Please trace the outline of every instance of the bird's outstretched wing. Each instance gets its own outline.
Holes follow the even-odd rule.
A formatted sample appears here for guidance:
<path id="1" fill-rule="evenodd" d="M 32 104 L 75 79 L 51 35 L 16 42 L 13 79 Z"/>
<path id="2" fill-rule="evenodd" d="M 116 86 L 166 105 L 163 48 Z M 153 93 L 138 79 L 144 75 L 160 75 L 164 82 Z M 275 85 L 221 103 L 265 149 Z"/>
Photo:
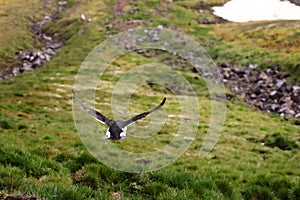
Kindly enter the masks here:
<path id="1" fill-rule="evenodd" d="M 83 103 L 75 94 L 73 91 L 74 97 L 79 103 L 80 103 L 81 107 L 85 110 L 91 115 L 98 121 L 107 125 L 110 126 L 112 125 L 113 121 L 109 119 L 103 115 L 99 112 L 92 108 L 91 108 Z"/>
<path id="2" fill-rule="evenodd" d="M 166 100 L 166 98 L 164 98 L 162 102 L 161 101 L 160 105 L 157 106 L 151 110 L 147 112 L 145 112 L 135 116 L 132 118 L 126 121 L 125 122 L 125 126 L 126 126 L 139 120 L 145 117 L 156 110 L 161 108 L 164 104 Z"/>

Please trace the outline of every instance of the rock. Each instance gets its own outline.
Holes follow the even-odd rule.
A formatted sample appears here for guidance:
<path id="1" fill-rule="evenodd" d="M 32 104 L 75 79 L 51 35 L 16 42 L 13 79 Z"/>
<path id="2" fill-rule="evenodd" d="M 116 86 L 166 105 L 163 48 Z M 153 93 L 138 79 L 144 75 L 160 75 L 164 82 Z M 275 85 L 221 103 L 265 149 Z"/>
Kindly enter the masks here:
<path id="1" fill-rule="evenodd" d="M 140 158 L 137 158 L 136 161 L 138 163 L 145 164 L 149 164 L 153 161 L 147 159 L 144 157 Z"/>
<path id="2" fill-rule="evenodd" d="M 20 50 L 16 52 L 15 51 L 15 55 L 19 56 L 23 54 L 23 52 L 24 51 Z"/>
<path id="3" fill-rule="evenodd" d="M 45 22 L 52 21 L 53 20 L 51 16 L 46 14 L 44 17 L 44 21 L 40 22 L 42 23 L 42 26 Z"/>
<path id="4" fill-rule="evenodd" d="M 25 62 L 24 64 L 23 62 L 23 68 L 25 71 L 32 70 L 33 69 L 32 64 L 32 63 Z"/>
<path id="5" fill-rule="evenodd" d="M 59 1 L 58 4 L 60 6 L 66 6 L 68 2 L 66 1 Z"/>
<path id="6" fill-rule="evenodd" d="M 45 58 L 45 59 L 48 63 L 49 60 L 50 62 L 51 56 L 47 54 L 44 54 Z"/>
<path id="7" fill-rule="evenodd" d="M 135 8 L 131 10 L 130 9 L 129 14 L 133 14 L 139 12 L 139 9 L 137 8 Z"/>
<path id="8" fill-rule="evenodd" d="M 9 69 L 4 71 L 5 72 L 1 72 L 0 78 L 1 80 L 7 78 L 18 75 L 19 74 L 32 69 L 37 68 L 41 66 L 50 60 L 51 58 L 63 44 L 64 43 L 58 42 L 55 40 L 50 36 L 44 33 L 43 34 L 42 28 L 44 24 L 55 19 L 55 15 L 56 17 L 59 12 L 62 12 L 62 9 L 59 9 L 52 15 L 45 13 L 43 20 L 35 23 L 34 29 L 33 31 L 36 35 L 37 39 L 41 41 L 41 43 L 45 46 L 39 51 L 28 51 L 20 50 L 15 53 L 18 57 L 20 61 Z M 67 3 L 67 1 L 61 1 L 57 3 L 61 6 L 65 6 Z"/>
<path id="9" fill-rule="evenodd" d="M 274 90 L 271 92 L 270 91 L 270 95 L 272 99 L 277 99 L 281 97 L 281 95 L 278 91 Z"/>
<path id="10" fill-rule="evenodd" d="M 276 87 L 278 88 L 282 88 L 287 86 L 286 80 L 284 79 L 282 80 L 277 80 Z"/>
<path id="11" fill-rule="evenodd" d="M 44 54 L 40 54 L 39 57 L 41 60 L 46 60 L 46 56 Z"/>
<path id="12" fill-rule="evenodd" d="M 223 70 L 223 78 L 226 79 L 230 79 L 231 78 L 231 74 L 230 71 L 226 70 Z"/>
<path id="13" fill-rule="evenodd" d="M 296 93 L 300 94 L 300 86 L 292 86 L 292 89 L 294 93 Z"/>
<path id="14" fill-rule="evenodd" d="M 293 101 L 298 103 L 299 105 L 300 99 L 300 86 L 293 86 L 292 89 L 292 96 L 291 97 Z"/>
<path id="15" fill-rule="evenodd" d="M 36 59 L 36 56 L 30 56 L 29 61 L 32 62 Z"/>
<path id="16" fill-rule="evenodd" d="M 277 104 L 271 104 L 271 111 L 273 112 L 277 112 L 280 108 L 281 107 Z"/>
<path id="17" fill-rule="evenodd" d="M 154 84 L 155 83 L 151 80 L 146 80 L 146 82 L 151 88 Z"/>
<path id="18" fill-rule="evenodd" d="M 257 78 L 258 80 L 269 81 L 270 81 L 269 77 L 268 76 L 265 72 L 259 72 Z"/>
<path id="19" fill-rule="evenodd" d="M 50 56 L 56 55 L 54 54 L 56 53 L 52 48 L 48 48 L 45 50 L 45 54 L 48 54 Z"/>
<path id="20" fill-rule="evenodd" d="M 58 43 L 57 42 L 53 43 L 47 44 L 47 47 L 53 50 L 55 50 L 59 49 L 62 45 L 62 43 Z"/>
<path id="21" fill-rule="evenodd" d="M 86 18 L 84 14 L 81 14 L 81 20 L 84 21 L 86 20 Z"/>
<path id="22" fill-rule="evenodd" d="M 18 195 L 16 196 L 11 195 L 9 196 L 8 196 L 4 199 L 7 200 L 37 200 L 38 198 L 39 197 L 33 196 Z"/>
<path id="23" fill-rule="evenodd" d="M 18 75 L 20 72 L 18 68 L 13 68 L 12 73 L 14 76 Z"/>
<path id="24" fill-rule="evenodd" d="M 253 93 L 250 95 L 251 99 L 254 99 L 258 96 L 254 93 Z"/>
<path id="25" fill-rule="evenodd" d="M 285 116 L 290 117 L 295 115 L 295 111 L 291 110 L 293 109 L 288 108 L 285 112 Z"/>
<path id="26" fill-rule="evenodd" d="M 223 62 L 219 65 L 221 66 L 219 67 L 226 68 L 228 69 L 230 66 L 231 65 L 227 62 Z"/>
<path id="27" fill-rule="evenodd" d="M 23 62 L 25 60 L 29 60 L 30 59 L 30 55 L 26 53 L 24 53 L 21 55 Z"/>
<path id="28" fill-rule="evenodd" d="M 159 30 L 163 30 L 163 26 L 162 25 L 158 25 L 157 28 Z"/>
<path id="29" fill-rule="evenodd" d="M 270 75 L 274 75 L 278 73 L 277 68 L 275 67 L 271 68 L 266 69 L 266 73 Z"/>
<path id="30" fill-rule="evenodd" d="M 107 23 L 106 25 L 105 23 L 105 28 L 108 29 L 112 29 L 113 28 L 113 24 L 111 23 Z"/>
<path id="31" fill-rule="evenodd" d="M 161 40 L 161 38 L 157 37 L 153 37 L 152 40 L 152 42 L 157 42 Z"/>
<path id="32" fill-rule="evenodd" d="M 299 105 L 300 99 L 300 94 L 294 93 L 293 92 L 291 97 L 294 102 L 298 102 Z"/>
<path id="33" fill-rule="evenodd" d="M 278 73 L 278 67 L 279 66 L 275 65 L 263 71 L 259 72 L 251 71 L 258 66 L 251 64 L 247 65 L 247 67 L 236 66 L 231 68 L 229 64 L 223 61 L 220 65 L 220 70 L 223 76 L 223 82 L 228 85 L 231 91 L 238 94 L 249 104 L 255 106 L 264 111 L 269 112 L 281 114 L 285 118 L 298 115 L 300 112 L 300 86 L 296 86 L 288 85 L 285 78 Z"/>
<path id="34" fill-rule="evenodd" d="M 44 34 L 42 34 L 42 38 L 45 40 L 50 41 L 52 41 L 52 37 L 48 36 Z"/>
<path id="35" fill-rule="evenodd" d="M 246 70 L 252 70 L 257 68 L 259 66 L 255 64 L 250 64 L 250 63 L 246 66 Z"/>
<path id="36" fill-rule="evenodd" d="M 36 68 L 42 65 L 43 64 L 40 58 L 36 59 L 32 64 L 32 68 Z"/>

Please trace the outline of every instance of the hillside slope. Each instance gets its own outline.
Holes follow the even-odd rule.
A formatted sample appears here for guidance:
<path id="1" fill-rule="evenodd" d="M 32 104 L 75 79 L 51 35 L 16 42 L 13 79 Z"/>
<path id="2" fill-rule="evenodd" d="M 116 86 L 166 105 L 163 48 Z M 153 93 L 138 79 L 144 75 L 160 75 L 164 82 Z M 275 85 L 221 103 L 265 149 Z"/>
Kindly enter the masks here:
<path id="1" fill-rule="evenodd" d="M 294 124 L 294 120 L 287 121 L 279 116 L 261 112 L 248 106 L 237 96 L 227 103 L 227 116 L 222 134 L 217 144 L 209 156 L 199 159 L 199 152 L 203 139 L 209 127 L 210 113 L 210 100 L 203 78 L 179 65 L 178 70 L 190 83 L 198 96 L 200 119 L 197 136 L 191 146 L 176 162 L 165 168 L 149 173 L 134 174 L 117 171 L 98 162 L 87 150 L 77 134 L 72 115 L 72 89 L 80 64 L 92 49 L 108 37 L 128 28 L 160 25 L 184 32 L 202 44 L 217 62 L 226 61 L 243 64 L 255 62 L 266 66 L 265 59 L 270 55 L 274 61 L 280 61 L 277 52 L 268 51 L 268 45 L 263 47 L 254 45 L 251 40 L 245 39 L 245 44 L 228 39 L 228 31 L 238 35 L 249 25 L 203 25 L 203 23 L 221 21 L 209 13 L 211 6 L 225 1 L 210 1 L 204 5 L 197 4 L 192 1 L 176 1 L 172 2 L 151 0 L 145 2 L 117 1 L 113 4 L 109 1 L 93 0 L 86 2 L 68 0 L 69 8 L 55 21 L 51 22 L 44 27 L 45 31 L 65 40 L 65 44 L 48 64 L 40 68 L 0 82 L 0 199 L 9 194 L 35 195 L 44 199 L 299 199 L 300 189 L 300 134 L 300 127 Z M 138 65 L 154 62 L 167 62 L 177 57 L 153 52 L 145 55 L 134 52 L 114 61 L 110 66 L 96 93 L 96 108 L 112 118 L 110 103 L 111 91 L 121 75 Z M 168 114 L 177 116 L 180 110 L 176 97 L 161 87 L 150 88 L 146 85 L 133 94 L 133 102 L 128 105 L 132 115 L 148 109 L 160 102 L 162 96 L 167 96 L 168 100 L 164 106 Z M 169 120 L 157 139 L 137 141 L 131 138 L 116 143 L 119 147 L 135 152 L 153 151 L 153 144 L 160 147 L 169 142 L 173 137 L 174 128 L 172 123 L 180 121 L 176 117 Z M 291 59 L 283 62 L 289 67 L 298 62 L 296 53 L 290 55 Z M 80 19 L 81 13 L 93 21 L 87 22 Z M 199 17 L 199 9 L 203 9 L 205 16 Z M 149 118 L 145 118 L 139 125 L 147 124 Z M 291 69 L 282 67 L 287 71 Z"/>

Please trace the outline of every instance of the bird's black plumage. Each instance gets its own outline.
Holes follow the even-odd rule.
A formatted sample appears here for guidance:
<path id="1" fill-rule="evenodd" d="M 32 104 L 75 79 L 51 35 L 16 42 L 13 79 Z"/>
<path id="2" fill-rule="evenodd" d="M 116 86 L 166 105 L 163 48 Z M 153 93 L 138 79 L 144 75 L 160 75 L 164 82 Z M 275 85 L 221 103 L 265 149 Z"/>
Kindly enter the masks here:
<path id="1" fill-rule="evenodd" d="M 151 110 L 140 114 L 135 116 L 128 120 L 112 120 L 104 116 L 104 115 L 92 108 L 91 108 L 82 102 L 74 93 L 74 98 L 80 103 L 81 107 L 85 110 L 98 121 L 107 125 L 108 127 L 106 134 L 106 138 L 112 140 L 117 140 L 124 139 L 126 138 L 126 134 L 127 126 L 145 117 L 156 110 L 161 108 L 164 104 L 166 100 L 166 98 L 164 98 L 162 102 L 157 106 Z"/>

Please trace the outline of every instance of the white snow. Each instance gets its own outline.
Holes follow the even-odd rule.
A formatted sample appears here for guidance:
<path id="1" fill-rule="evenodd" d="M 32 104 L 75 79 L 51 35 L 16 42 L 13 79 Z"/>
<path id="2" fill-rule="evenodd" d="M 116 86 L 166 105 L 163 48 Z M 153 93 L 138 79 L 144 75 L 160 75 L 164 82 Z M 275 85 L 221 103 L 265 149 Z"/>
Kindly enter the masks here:
<path id="1" fill-rule="evenodd" d="M 214 14 L 232 22 L 246 22 L 250 21 L 269 20 L 300 20 L 300 7 L 293 4 L 288 1 L 272 0 L 231 0 L 222 6 L 214 7 Z"/>

